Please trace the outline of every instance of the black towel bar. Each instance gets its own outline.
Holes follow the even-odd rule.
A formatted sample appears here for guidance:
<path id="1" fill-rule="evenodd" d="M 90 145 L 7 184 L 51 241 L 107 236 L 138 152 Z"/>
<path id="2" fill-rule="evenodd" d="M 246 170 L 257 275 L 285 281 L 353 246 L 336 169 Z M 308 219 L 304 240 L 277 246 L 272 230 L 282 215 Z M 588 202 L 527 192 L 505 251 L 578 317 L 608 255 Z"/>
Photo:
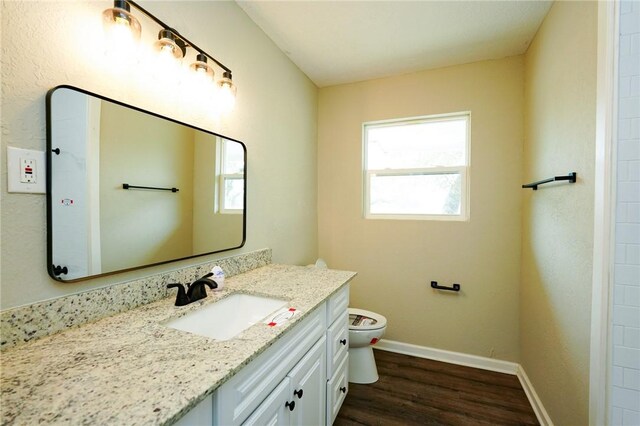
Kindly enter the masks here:
<path id="1" fill-rule="evenodd" d="M 148 189 L 152 190 L 169 191 L 174 192 L 174 193 L 179 191 L 179 189 L 175 188 L 164 188 L 154 187 L 140 186 L 136 186 L 125 183 L 123 183 L 123 189 Z"/>
<path id="2" fill-rule="evenodd" d="M 528 184 L 522 185 L 522 188 L 537 190 L 539 185 L 540 185 L 556 181 L 569 181 L 569 183 L 576 183 L 577 174 L 576 172 L 572 172 L 565 176 L 557 176 Z"/>
<path id="3" fill-rule="evenodd" d="M 437 281 L 431 281 L 431 287 L 435 289 L 442 290 L 452 291 L 459 292 L 461 287 L 460 284 L 455 283 L 450 287 L 442 286 L 438 285 Z"/>

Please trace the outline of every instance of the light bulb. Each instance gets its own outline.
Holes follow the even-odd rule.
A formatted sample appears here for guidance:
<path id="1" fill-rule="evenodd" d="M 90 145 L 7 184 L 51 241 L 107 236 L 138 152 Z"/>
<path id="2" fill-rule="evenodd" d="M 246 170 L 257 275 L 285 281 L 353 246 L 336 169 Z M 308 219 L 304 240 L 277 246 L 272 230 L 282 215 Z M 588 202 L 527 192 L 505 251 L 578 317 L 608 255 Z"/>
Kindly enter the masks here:
<path id="1" fill-rule="evenodd" d="M 207 63 L 207 56 L 199 52 L 196 57 L 196 62 L 192 63 L 190 67 L 194 72 L 195 76 L 202 84 L 210 82 L 213 82 L 214 71 Z"/>
<path id="2" fill-rule="evenodd" d="M 223 74 L 223 78 L 219 81 L 218 86 L 219 86 L 218 93 L 218 101 L 221 112 L 225 113 L 229 112 L 234 108 L 235 104 L 237 89 L 232 80 L 231 73 L 226 70 Z"/>
<path id="3" fill-rule="evenodd" d="M 135 60 L 141 34 L 141 26 L 139 22 L 130 12 L 130 6 L 126 1 L 116 0 L 113 8 L 105 10 L 102 14 L 103 20 L 103 28 L 105 33 L 106 49 L 107 56 L 118 65 L 134 61 Z"/>
<path id="4" fill-rule="evenodd" d="M 184 55 L 185 51 L 183 49 L 178 43 L 176 37 L 172 31 L 168 30 L 160 30 L 158 37 L 158 41 L 156 42 L 156 46 L 162 55 L 168 55 L 172 56 L 176 60 L 180 61 Z"/>
<path id="5" fill-rule="evenodd" d="M 197 73 L 195 74 L 204 75 L 209 75 L 212 79 L 214 73 L 212 68 L 207 63 L 207 56 L 203 53 L 198 53 L 196 56 L 196 61 L 191 65 L 191 69 Z"/>

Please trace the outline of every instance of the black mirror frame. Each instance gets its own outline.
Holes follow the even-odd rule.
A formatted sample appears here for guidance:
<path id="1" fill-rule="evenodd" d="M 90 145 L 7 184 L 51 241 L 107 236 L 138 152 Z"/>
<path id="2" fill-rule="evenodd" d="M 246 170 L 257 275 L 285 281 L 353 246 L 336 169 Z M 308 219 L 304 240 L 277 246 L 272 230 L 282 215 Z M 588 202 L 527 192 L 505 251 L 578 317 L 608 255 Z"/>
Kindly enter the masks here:
<path id="1" fill-rule="evenodd" d="M 50 277 L 59 282 L 70 283 L 126 272 L 193 258 L 205 256 L 241 248 L 245 245 L 246 239 L 247 205 L 247 146 L 241 141 L 213 132 L 128 104 L 76 87 L 69 85 L 59 85 L 49 90 L 46 95 L 46 194 L 47 216 L 47 270 Z M 238 143 L 244 148 L 244 207 L 242 229 L 242 239 L 241 244 L 235 247 L 154 263 L 78 278 L 66 280 L 61 278 L 60 274 L 65 274 L 67 268 L 53 263 L 52 201 L 52 156 L 60 153 L 59 149 L 52 146 L 51 123 L 51 99 L 54 92 L 59 89 L 69 89 L 143 113 L 184 126 Z"/>

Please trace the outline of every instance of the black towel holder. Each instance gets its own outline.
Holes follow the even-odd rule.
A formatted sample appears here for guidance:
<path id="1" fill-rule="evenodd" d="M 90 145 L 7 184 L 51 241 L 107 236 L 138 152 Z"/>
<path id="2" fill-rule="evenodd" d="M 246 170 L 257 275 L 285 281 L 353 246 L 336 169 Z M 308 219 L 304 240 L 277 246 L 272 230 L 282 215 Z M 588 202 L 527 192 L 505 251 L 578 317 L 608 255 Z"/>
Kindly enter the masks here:
<path id="1" fill-rule="evenodd" d="M 56 265 L 52 265 L 54 274 L 57 276 L 63 274 L 68 274 L 68 269 L 66 266 Z"/>
<path id="2" fill-rule="evenodd" d="M 132 185 L 125 183 L 123 183 L 122 187 L 127 190 L 130 189 L 144 189 L 153 190 L 166 191 L 170 191 L 174 193 L 179 191 L 180 190 L 174 187 L 172 188 L 148 187 L 149 186 L 138 186 Z"/>
<path id="3" fill-rule="evenodd" d="M 540 185 L 556 181 L 569 181 L 569 183 L 575 183 L 577 178 L 577 172 L 572 172 L 567 175 L 563 176 L 557 176 L 524 185 L 523 184 L 521 188 L 537 190 L 539 185 Z"/>
<path id="4" fill-rule="evenodd" d="M 455 283 L 450 287 L 442 286 L 438 285 L 437 281 L 431 281 L 431 287 L 438 290 L 442 290 L 458 292 L 460 291 L 461 285 L 456 283 Z"/>

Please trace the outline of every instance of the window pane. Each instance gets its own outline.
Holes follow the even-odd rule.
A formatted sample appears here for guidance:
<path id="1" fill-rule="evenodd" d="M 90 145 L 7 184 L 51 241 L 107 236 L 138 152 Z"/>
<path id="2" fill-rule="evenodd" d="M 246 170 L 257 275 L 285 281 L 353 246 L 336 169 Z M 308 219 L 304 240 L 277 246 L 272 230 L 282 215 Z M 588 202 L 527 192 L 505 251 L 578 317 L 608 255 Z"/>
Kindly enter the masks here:
<path id="1" fill-rule="evenodd" d="M 244 179 L 240 178 L 234 178 L 224 177 L 224 192 L 225 196 L 224 203 L 225 203 L 224 208 L 226 210 L 239 210 L 243 209 L 244 205 Z"/>
<path id="2" fill-rule="evenodd" d="M 402 124 L 390 126 L 378 126 L 372 125 L 365 128 L 367 135 L 367 160 L 366 169 L 371 170 L 396 169 L 459 166 L 465 165 L 466 157 L 467 118 L 436 121 L 432 121 L 421 123 Z"/>
<path id="3" fill-rule="evenodd" d="M 224 144 L 223 154 L 224 152 L 223 161 L 223 174 L 236 174 L 244 172 L 244 151 L 241 144 L 236 142 L 229 141 L 225 141 Z"/>
<path id="4" fill-rule="evenodd" d="M 370 187 L 370 214 L 418 214 L 441 215 L 459 215 L 461 206 L 461 178 L 459 173 L 452 174 L 407 175 L 399 176 L 377 175 L 371 176 Z"/>

